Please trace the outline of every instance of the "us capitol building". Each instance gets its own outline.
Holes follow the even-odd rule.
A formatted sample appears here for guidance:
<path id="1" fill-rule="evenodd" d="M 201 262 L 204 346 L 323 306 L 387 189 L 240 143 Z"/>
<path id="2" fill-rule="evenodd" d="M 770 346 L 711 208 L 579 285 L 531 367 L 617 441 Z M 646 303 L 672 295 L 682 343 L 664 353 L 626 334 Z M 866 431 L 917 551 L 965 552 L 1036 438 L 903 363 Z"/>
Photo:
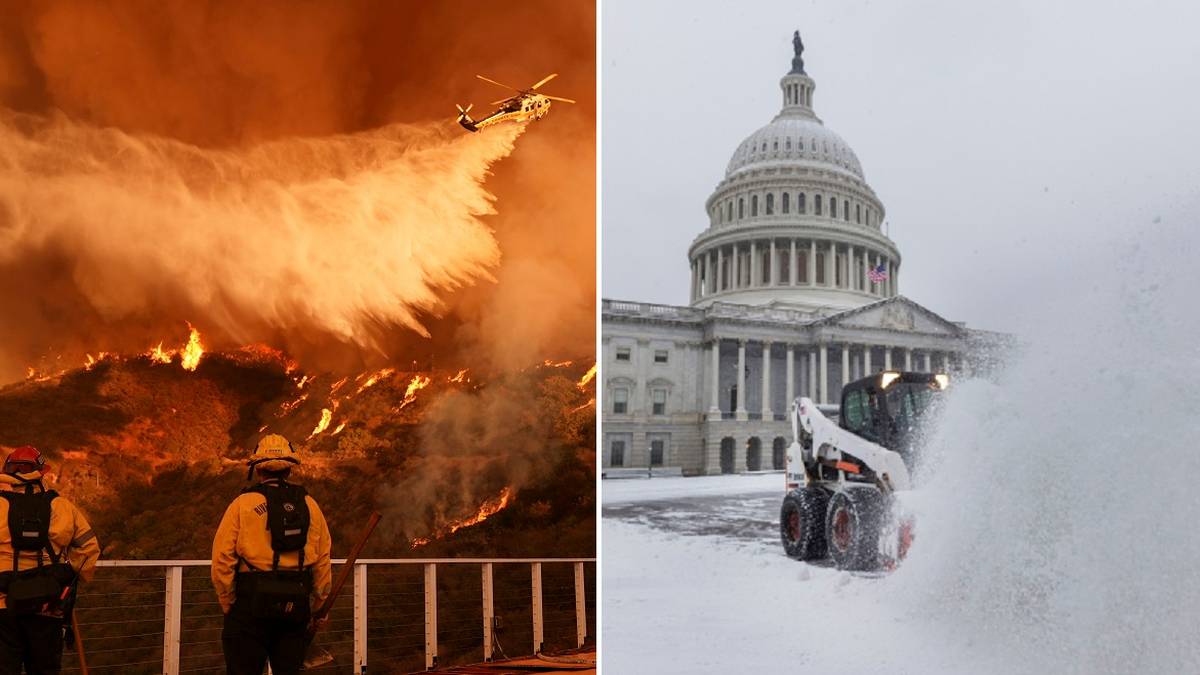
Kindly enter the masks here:
<path id="1" fill-rule="evenodd" d="M 693 475 L 781 469 L 791 436 L 788 408 L 795 396 L 805 395 L 836 410 L 842 385 L 883 368 L 956 373 L 984 367 L 983 356 L 1000 336 L 950 321 L 898 293 L 902 259 L 898 246 L 881 230 L 886 208 L 866 181 L 860 161 L 845 140 L 824 125 L 813 109 L 814 80 L 805 73 L 800 37 L 797 32 L 791 70 L 781 79 L 782 108 L 772 121 L 739 143 L 719 184 L 706 202 L 708 225 L 689 246 L 690 304 L 679 306 L 604 299 L 602 309 L 602 356 L 604 388 L 602 468 L 610 474 L 616 468 L 659 469 Z"/>

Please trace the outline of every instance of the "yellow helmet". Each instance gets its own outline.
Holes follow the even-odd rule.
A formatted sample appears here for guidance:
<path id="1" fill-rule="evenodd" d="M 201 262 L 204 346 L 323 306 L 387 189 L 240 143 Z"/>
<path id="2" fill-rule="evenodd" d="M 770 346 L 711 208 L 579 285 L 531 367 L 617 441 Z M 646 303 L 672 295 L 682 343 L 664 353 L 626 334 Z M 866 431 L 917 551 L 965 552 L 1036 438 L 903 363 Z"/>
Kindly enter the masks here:
<path id="1" fill-rule="evenodd" d="M 259 441 L 248 463 L 251 478 L 255 468 L 271 471 L 283 470 L 301 464 L 299 457 L 292 445 L 284 436 L 277 434 L 269 434 Z"/>

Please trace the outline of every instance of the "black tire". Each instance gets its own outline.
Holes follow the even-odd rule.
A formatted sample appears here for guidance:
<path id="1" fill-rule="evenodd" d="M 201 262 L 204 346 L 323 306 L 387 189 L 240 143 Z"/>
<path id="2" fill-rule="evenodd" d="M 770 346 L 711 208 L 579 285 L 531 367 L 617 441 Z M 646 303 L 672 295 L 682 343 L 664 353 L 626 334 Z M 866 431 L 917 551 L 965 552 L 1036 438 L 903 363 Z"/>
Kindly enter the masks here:
<path id="1" fill-rule="evenodd" d="M 789 492 L 785 497 L 781 507 L 780 526 L 781 540 L 787 555 L 792 558 L 805 561 L 824 559 L 827 554 L 825 527 L 826 505 L 829 499 L 828 493 L 818 488 L 803 487 Z"/>
<path id="2" fill-rule="evenodd" d="M 829 499 L 825 519 L 825 530 L 827 534 L 828 552 L 838 569 L 858 571 L 873 571 L 881 568 L 879 544 L 886 508 L 884 496 L 874 487 L 845 489 L 836 493 Z"/>

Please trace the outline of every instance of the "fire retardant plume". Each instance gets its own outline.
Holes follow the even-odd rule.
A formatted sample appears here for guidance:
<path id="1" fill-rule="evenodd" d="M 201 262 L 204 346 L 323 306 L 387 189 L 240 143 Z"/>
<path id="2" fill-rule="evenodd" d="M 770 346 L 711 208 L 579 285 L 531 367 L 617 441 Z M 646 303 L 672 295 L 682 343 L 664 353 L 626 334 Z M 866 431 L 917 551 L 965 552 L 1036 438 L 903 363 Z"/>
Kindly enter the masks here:
<path id="1" fill-rule="evenodd" d="M 492 198 L 482 184 L 489 165 L 510 153 L 521 127 L 508 125 L 487 134 L 462 134 L 435 124 L 395 125 L 359 134 L 273 141 L 239 150 L 206 149 L 163 138 L 133 135 L 67 121 L 5 114 L 0 125 L 0 266 L 47 255 L 68 260 L 79 291 L 101 320 L 116 320 L 144 313 L 204 316 L 206 327 L 241 343 L 268 341 L 273 334 L 314 331 L 372 350 L 380 326 L 398 326 L 429 335 L 416 314 L 438 308 L 440 292 L 487 277 L 500 258 L 497 242 L 479 216 L 492 213 Z"/>
<path id="2" fill-rule="evenodd" d="M 178 341 L 191 321 L 215 350 L 259 341 L 288 350 L 307 367 L 348 370 L 418 359 L 504 369 L 591 351 L 594 332 L 594 7 L 587 3 L 531 2 L 491 9 L 446 3 L 229 1 L 88 3 L 0 0 L 0 288 L 0 383 L 21 377 L 27 367 L 61 356 L 71 366 L 90 350 L 139 352 L 164 339 Z M 554 71 L 560 76 L 544 89 L 580 102 L 560 105 L 519 139 L 516 126 L 469 134 L 453 124 L 454 103 L 474 103 L 477 112 L 510 92 L 474 80 L 477 72 L 522 88 Z"/>

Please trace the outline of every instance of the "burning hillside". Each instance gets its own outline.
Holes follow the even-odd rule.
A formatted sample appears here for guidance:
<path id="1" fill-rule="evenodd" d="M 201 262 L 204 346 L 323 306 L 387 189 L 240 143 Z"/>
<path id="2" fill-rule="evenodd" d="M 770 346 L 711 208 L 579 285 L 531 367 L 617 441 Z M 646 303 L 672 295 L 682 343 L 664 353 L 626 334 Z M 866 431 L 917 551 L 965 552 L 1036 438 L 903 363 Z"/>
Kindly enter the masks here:
<path id="1" fill-rule="evenodd" d="M 219 353 L 197 352 L 202 338 L 195 332 L 179 350 L 160 345 L 139 355 L 93 355 L 85 366 L 53 374 L 37 374 L 0 390 L 0 446 L 36 445 L 48 453 L 58 487 L 89 510 L 111 557 L 203 557 L 223 507 L 245 481 L 244 459 L 261 433 L 280 432 L 294 440 L 305 462 L 297 477 L 323 503 L 336 534 L 353 532 L 356 516 L 376 508 L 386 515 L 377 553 L 395 555 L 436 545 L 494 555 L 498 548 L 533 554 L 530 546 L 552 546 L 539 554 L 591 554 L 594 414 L 586 365 L 540 365 L 516 374 L 479 376 L 465 370 L 388 368 L 346 376 L 304 372 L 281 352 L 260 346 Z M 563 540 L 524 536 L 527 526 L 563 534 Z M 503 513 L 500 525 L 477 532 L 484 521 Z"/>

